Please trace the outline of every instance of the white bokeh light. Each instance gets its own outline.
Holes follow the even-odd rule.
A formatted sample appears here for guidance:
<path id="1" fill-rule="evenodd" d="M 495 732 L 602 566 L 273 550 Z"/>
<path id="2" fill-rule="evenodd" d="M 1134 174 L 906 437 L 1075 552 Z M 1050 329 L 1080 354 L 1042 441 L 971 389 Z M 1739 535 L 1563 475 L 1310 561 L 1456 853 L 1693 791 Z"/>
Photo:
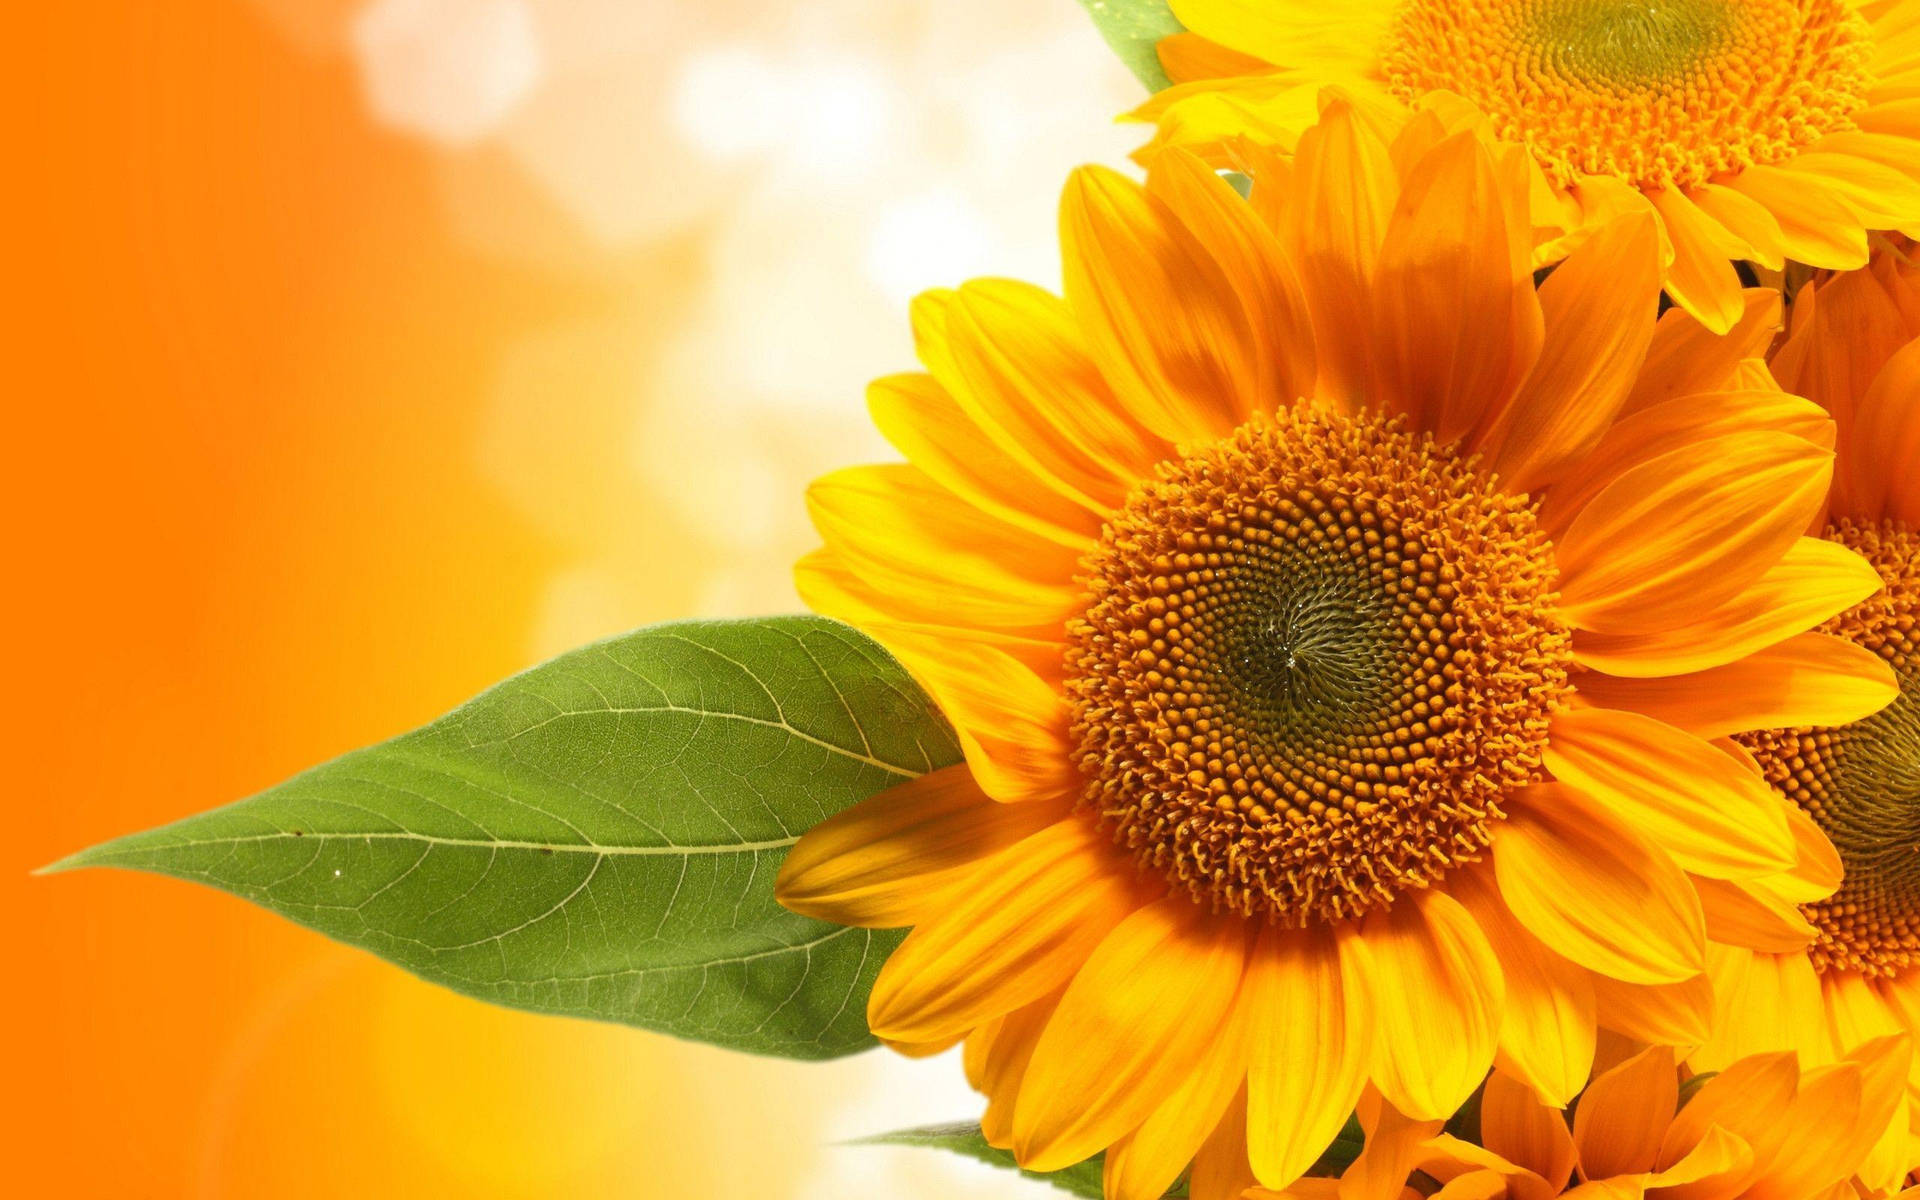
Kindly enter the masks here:
<path id="1" fill-rule="evenodd" d="M 453 148 L 469 146 L 495 133 L 535 86 L 541 73 L 541 58 L 533 18 L 525 0 L 374 0 L 354 19 L 351 38 L 369 107 L 382 122 Z"/>

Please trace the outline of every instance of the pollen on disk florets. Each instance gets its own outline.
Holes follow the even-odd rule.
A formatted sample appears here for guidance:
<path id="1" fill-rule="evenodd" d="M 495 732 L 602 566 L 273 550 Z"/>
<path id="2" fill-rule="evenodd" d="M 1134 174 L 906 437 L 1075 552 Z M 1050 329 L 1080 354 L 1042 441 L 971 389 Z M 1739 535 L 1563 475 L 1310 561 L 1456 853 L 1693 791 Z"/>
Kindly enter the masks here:
<path id="1" fill-rule="evenodd" d="M 1391 420 L 1317 412 L 1302 405 L 1190 453 L 1133 493 L 1086 562 L 1086 615 L 1071 625 L 1068 673 L 1087 805 L 1142 862 L 1187 888 L 1202 903 L 1295 926 L 1356 916 L 1483 854 L 1506 795 L 1539 779 L 1549 719 L 1568 687 L 1569 634 L 1557 611 L 1552 550 L 1528 501 L 1500 493 L 1475 465 Z"/>
<path id="2" fill-rule="evenodd" d="M 1871 27 L 1848 0 L 1494 0 L 1476 5 L 1449 0 L 1405 0 L 1396 13 L 1383 64 L 1388 85 L 1404 101 L 1441 89 L 1463 95 L 1488 115 L 1500 137 L 1526 144 L 1563 187 L 1582 174 L 1615 176 L 1645 188 L 1695 187 L 1746 166 L 1782 161 L 1830 133 L 1849 129 L 1870 88 Z"/>
<path id="3" fill-rule="evenodd" d="M 1846 638 L 1877 653 L 1892 666 L 1902 692 L 1892 704 L 1870 718 L 1843 727 L 1774 730 L 1739 737 L 1759 761 L 1769 780 L 1812 817 L 1838 849 L 1846 871 L 1840 889 L 1830 898 L 1802 908 L 1818 935 L 1809 953 L 1816 968 L 1888 977 L 1920 963 L 1920 533 L 1899 524 L 1863 524 L 1842 520 L 1826 536 L 1863 554 L 1880 574 L 1885 586 L 1878 594 L 1826 624 L 1821 631 Z"/>

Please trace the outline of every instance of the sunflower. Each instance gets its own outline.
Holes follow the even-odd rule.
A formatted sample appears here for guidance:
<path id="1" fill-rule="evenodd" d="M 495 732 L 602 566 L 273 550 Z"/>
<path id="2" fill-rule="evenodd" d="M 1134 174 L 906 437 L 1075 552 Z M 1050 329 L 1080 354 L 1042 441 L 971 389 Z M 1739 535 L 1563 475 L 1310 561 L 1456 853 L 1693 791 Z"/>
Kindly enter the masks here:
<path id="1" fill-rule="evenodd" d="M 1111 1196 L 1156 1197 L 1191 1159 L 1196 1197 L 1290 1184 L 1315 1162 L 1368 1086 L 1412 1120 L 1451 1114 L 1498 1059 L 1556 1104 L 1587 1081 L 1598 1023 L 1646 1041 L 1699 1042 L 1712 1006 L 1703 971 L 1708 936 L 1740 936 L 1747 893 L 1832 856 L 1810 820 L 1706 739 L 1732 731 L 1864 717 L 1893 698 L 1886 664 L 1868 650 L 1806 632 L 1880 586 L 1867 562 L 1845 546 L 1804 536 L 1832 476 L 1832 421 L 1774 386 L 1756 360 L 1778 320 L 1777 294 L 1755 291 L 1734 337 L 1718 338 L 1678 309 L 1657 322 L 1657 236 L 1635 215 L 1596 233 L 1535 292 L 1523 184 L 1510 152 L 1417 118 L 1387 138 L 1336 98 L 1289 162 L 1247 161 L 1248 200 L 1193 154 L 1160 155 L 1143 187 L 1105 169 L 1075 172 L 1062 197 L 1065 297 L 999 279 L 923 296 L 913 310 L 923 372 L 879 380 L 869 397 L 877 424 L 911 462 L 851 469 L 816 481 L 808 501 L 826 545 L 801 562 L 797 582 L 811 607 L 864 628 L 900 658 L 952 719 L 967 761 L 898 786 L 813 828 L 784 862 L 776 892 L 790 908 L 842 924 L 913 928 L 879 973 L 867 1010 L 875 1034 L 910 1054 L 965 1042 L 988 1137 L 1042 1172 L 1106 1151 Z"/>
<path id="2" fill-rule="evenodd" d="M 1736 739 L 1768 779 L 1827 832 L 1845 867 L 1838 892 L 1800 907 L 1803 924 L 1815 935 L 1809 947 L 1792 937 L 1773 949 L 1716 948 L 1709 959 L 1723 1010 L 1715 1036 L 1694 1058 L 1707 1068 L 1763 1047 L 1794 1046 L 1810 1061 L 1830 1061 L 1844 1044 L 1896 1031 L 1920 1034 L 1920 863 L 1913 854 L 1920 831 L 1920 339 L 1920 275 L 1903 244 L 1886 244 L 1866 271 L 1817 278 L 1796 293 L 1791 330 L 1772 357 L 1779 381 L 1822 403 L 1839 423 L 1839 450 L 1832 494 L 1816 525 L 1825 541 L 1852 549 L 1876 565 L 1884 589 L 1826 623 L 1821 631 L 1879 654 L 1902 685 L 1899 700 L 1857 723 L 1800 725 L 1744 734 Z M 1903 1101 L 1874 1160 L 1883 1180 L 1920 1166 L 1920 1139 L 1912 1131 L 1920 1111 Z"/>
<path id="3" fill-rule="evenodd" d="M 1241 134 L 1289 148 L 1313 116 L 1322 87 L 1335 83 L 1373 112 L 1426 106 L 1457 121 L 1484 120 L 1496 135 L 1528 148 L 1542 266 L 1625 210 L 1652 211 L 1661 230 L 1667 292 L 1717 331 L 1733 327 L 1743 310 L 1735 259 L 1778 270 L 1784 258 L 1828 269 L 1864 264 L 1868 230 L 1920 230 L 1920 0 L 1501 0 L 1469 5 L 1453 0 L 1260 0 L 1172 0 L 1172 9 L 1190 31 L 1161 41 L 1161 59 L 1175 83 L 1133 115 L 1159 123 L 1152 151 L 1180 144 L 1214 151 Z"/>
<path id="4" fill-rule="evenodd" d="M 1477 1143 L 1439 1132 L 1438 1125 L 1403 1122 L 1373 1125 L 1364 1154 L 1338 1179 L 1306 1179 L 1280 1193 L 1255 1189 L 1248 1200 L 1354 1200 L 1356 1191 L 1385 1200 L 1402 1196 L 1399 1186 L 1416 1169 L 1441 1187 L 1436 1194 L 1449 1200 L 1544 1200 L 1564 1194 L 1608 1198 L 1663 1196 L 1689 1200 L 1870 1200 L 1895 1194 L 1899 1185 L 1871 1185 L 1858 1176 L 1874 1138 L 1900 1100 L 1911 1054 L 1905 1037 L 1887 1037 L 1862 1045 L 1828 1065 L 1805 1069 L 1791 1050 L 1740 1059 L 1710 1078 L 1678 1070 L 1671 1048 L 1650 1047 L 1596 1076 L 1581 1096 L 1571 1122 L 1518 1081 L 1497 1071 L 1488 1081 L 1480 1103 Z M 1408 1198 L 1432 1193 L 1406 1188 Z"/>

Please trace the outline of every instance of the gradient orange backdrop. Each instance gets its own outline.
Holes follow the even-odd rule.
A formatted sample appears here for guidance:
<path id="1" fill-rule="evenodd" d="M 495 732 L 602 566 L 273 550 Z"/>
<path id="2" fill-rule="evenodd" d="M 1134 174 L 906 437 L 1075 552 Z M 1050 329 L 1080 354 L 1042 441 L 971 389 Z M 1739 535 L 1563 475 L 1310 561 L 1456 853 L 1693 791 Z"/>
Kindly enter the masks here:
<path id="1" fill-rule="evenodd" d="M 794 608 L 785 567 L 808 542 L 797 489 L 814 472 L 880 451 L 862 425 L 858 380 L 906 365 L 903 295 L 949 271 L 1024 268 L 1046 240 L 1060 168 L 1128 145 L 1103 120 L 1132 96 L 1071 3 L 819 5 L 799 15 L 770 0 L 630 6 L 617 46 L 595 61 L 592 4 L 528 5 L 546 41 L 541 77 L 481 128 L 435 138 L 372 109 L 363 4 L 336 0 L 82 2 L 19 7 L 6 42 L 9 423 L 5 507 L 9 536 L 5 919 L 10 1194 L 221 1197 L 638 1196 L 1016 1195 L 1020 1186 L 895 1152 L 823 1150 L 849 1131 L 972 1111 L 953 1063 L 908 1064 L 873 1055 L 823 1067 L 761 1062 L 627 1030 L 513 1014 L 458 998 L 219 894 L 160 879 L 104 872 L 32 879 L 27 871 L 86 844 L 245 795 L 321 758 L 421 723 L 499 677 L 566 645 L 649 620 Z M 728 108 L 729 84 L 764 61 L 799 79 L 860 79 L 819 154 L 753 137 L 756 110 Z M 905 149 L 922 156 L 906 175 L 861 178 Z M 905 197 L 871 220 L 860 206 L 876 190 Z M 856 62 L 858 72 L 807 75 L 798 64 Z M 1039 105 L 997 86 L 1052 87 Z"/>

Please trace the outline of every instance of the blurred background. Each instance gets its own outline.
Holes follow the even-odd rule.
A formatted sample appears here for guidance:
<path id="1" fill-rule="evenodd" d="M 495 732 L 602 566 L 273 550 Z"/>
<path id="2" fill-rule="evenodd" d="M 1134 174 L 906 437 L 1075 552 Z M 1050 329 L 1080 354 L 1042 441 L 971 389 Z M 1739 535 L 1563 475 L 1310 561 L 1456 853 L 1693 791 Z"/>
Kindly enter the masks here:
<path id="1" fill-rule="evenodd" d="M 9 1171 L 14 1195 L 237 1197 L 1018 1197 L 1052 1192 L 929 1152 L 834 1146 L 862 1133 L 977 1114 L 952 1057 L 917 1063 L 873 1053 L 822 1067 L 759 1061 L 630 1030 L 514 1014 L 453 996 L 222 895 L 167 880 L 102 872 L 34 880 L 27 871 L 81 846 L 245 795 L 320 759 L 422 723 L 504 675 L 576 643 L 650 621 L 795 609 L 787 567 L 812 541 L 799 501 L 806 480 L 833 466 L 887 455 L 863 415 L 864 381 L 912 365 L 904 304 L 916 290 L 986 273 L 1057 282 L 1053 210 L 1062 174 L 1078 161 L 1120 162 L 1139 134 L 1110 121 L 1139 95 L 1072 0 L 168 0 L 167 4 L 71 0 L 13 10 L 0 79 L 8 129 L 5 471 L 10 636 L 4 855 Z"/>

